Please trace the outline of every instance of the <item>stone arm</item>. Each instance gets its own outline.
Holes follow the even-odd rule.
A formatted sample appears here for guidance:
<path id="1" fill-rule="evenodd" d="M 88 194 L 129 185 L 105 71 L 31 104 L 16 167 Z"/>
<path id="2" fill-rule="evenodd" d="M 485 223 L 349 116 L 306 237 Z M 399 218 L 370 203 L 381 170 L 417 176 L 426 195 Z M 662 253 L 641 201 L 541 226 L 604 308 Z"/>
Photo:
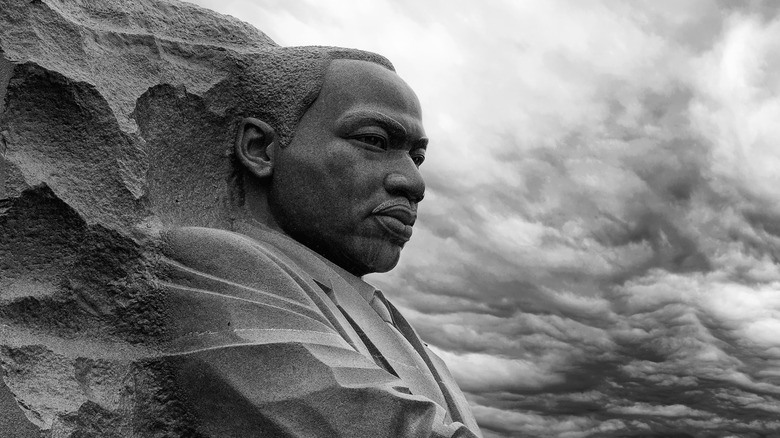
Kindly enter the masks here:
<path id="1" fill-rule="evenodd" d="M 200 433 L 210 437 L 268 436 L 283 437 L 477 437 L 461 423 L 450 423 L 443 408 L 429 399 L 412 394 L 404 382 L 375 363 L 362 346 L 357 346 L 339 322 L 344 319 L 324 292 L 284 255 L 242 235 L 223 231 L 199 228 L 183 228 L 167 232 L 159 280 L 165 295 L 170 322 L 165 335 L 165 361 L 171 366 L 176 386 Z"/>

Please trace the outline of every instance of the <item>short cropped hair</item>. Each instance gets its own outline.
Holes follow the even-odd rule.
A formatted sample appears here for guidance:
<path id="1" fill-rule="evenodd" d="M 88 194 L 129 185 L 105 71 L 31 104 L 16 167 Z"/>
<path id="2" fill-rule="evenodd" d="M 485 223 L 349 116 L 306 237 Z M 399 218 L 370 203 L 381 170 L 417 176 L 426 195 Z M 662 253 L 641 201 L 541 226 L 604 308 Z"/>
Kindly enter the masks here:
<path id="1" fill-rule="evenodd" d="M 352 49 L 318 46 L 306 46 L 304 47 L 276 47 L 253 55 L 245 64 L 239 65 L 234 86 L 242 92 L 242 101 L 237 109 L 241 117 L 254 117 L 267 123 L 275 130 L 279 143 L 283 147 L 289 144 L 300 120 L 318 96 L 322 88 L 326 71 L 333 60 L 340 59 L 361 60 L 375 63 L 395 71 L 390 61 L 378 54 Z"/>

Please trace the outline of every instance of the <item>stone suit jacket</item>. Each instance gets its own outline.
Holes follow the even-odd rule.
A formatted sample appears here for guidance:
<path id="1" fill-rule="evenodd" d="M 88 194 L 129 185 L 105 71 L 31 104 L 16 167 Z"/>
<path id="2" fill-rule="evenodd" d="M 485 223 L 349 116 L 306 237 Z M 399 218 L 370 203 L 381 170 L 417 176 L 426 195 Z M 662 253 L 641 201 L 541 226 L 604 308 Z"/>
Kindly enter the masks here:
<path id="1" fill-rule="evenodd" d="M 372 287 L 284 235 L 256 226 L 244 226 L 240 234 L 216 229 L 188 227 L 165 231 L 161 276 L 159 280 L 171 321 L 163 347 L 172 367 L 172 379 L 199 433 L 211 437 L 279 436 L 290 437 L 482 437 L 465 398 L 442 361 L 428 349 L 402 315 Z"/>

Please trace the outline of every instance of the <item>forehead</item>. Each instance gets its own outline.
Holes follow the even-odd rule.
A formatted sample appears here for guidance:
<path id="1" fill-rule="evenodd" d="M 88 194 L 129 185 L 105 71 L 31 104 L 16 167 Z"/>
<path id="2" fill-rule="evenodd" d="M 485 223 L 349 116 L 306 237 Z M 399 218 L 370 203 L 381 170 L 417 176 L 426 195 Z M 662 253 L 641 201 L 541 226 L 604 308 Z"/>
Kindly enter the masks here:
<path id="1" fill-rule="evenodd" d="M 401 123 L 410 134 L 420 137 L 424 136 L 420 104 L 414 92 L 396 73 L 380 65 L 366 61 L 352 60 L 333 60 L 327 69 L 320 94 L 310 109 L 331 120 L 339 119 L 352 113 L 356 114 L 374 112 L 391 118 Z"/>

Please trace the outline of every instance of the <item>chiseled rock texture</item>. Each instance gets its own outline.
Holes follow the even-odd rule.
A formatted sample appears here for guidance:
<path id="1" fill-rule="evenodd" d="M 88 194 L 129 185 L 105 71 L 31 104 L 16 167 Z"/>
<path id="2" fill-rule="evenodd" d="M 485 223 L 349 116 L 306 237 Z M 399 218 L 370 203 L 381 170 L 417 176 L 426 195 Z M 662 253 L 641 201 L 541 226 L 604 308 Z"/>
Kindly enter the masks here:
<path id="1" fill-rule="evenodd" d="M 161 0 L 0 0 L 0 367 L 0 437 L 54 437 L 197 436 L 187 428 L 187 414 L 166 389 L 165 369 L 157 369 L 150 352 L 165 334 L 156 332 L 168 315 L 154 284 L 155 234 L 163 226 L 182 224 L 227 228 L 231 221 L 225 179 L 231 177 L 229 154 L 234 134 L 228 86 L 219 87 L 234 68 L 257 53 L 277 46 L 267 36 L 243 22 L 185 3 Z"/>

